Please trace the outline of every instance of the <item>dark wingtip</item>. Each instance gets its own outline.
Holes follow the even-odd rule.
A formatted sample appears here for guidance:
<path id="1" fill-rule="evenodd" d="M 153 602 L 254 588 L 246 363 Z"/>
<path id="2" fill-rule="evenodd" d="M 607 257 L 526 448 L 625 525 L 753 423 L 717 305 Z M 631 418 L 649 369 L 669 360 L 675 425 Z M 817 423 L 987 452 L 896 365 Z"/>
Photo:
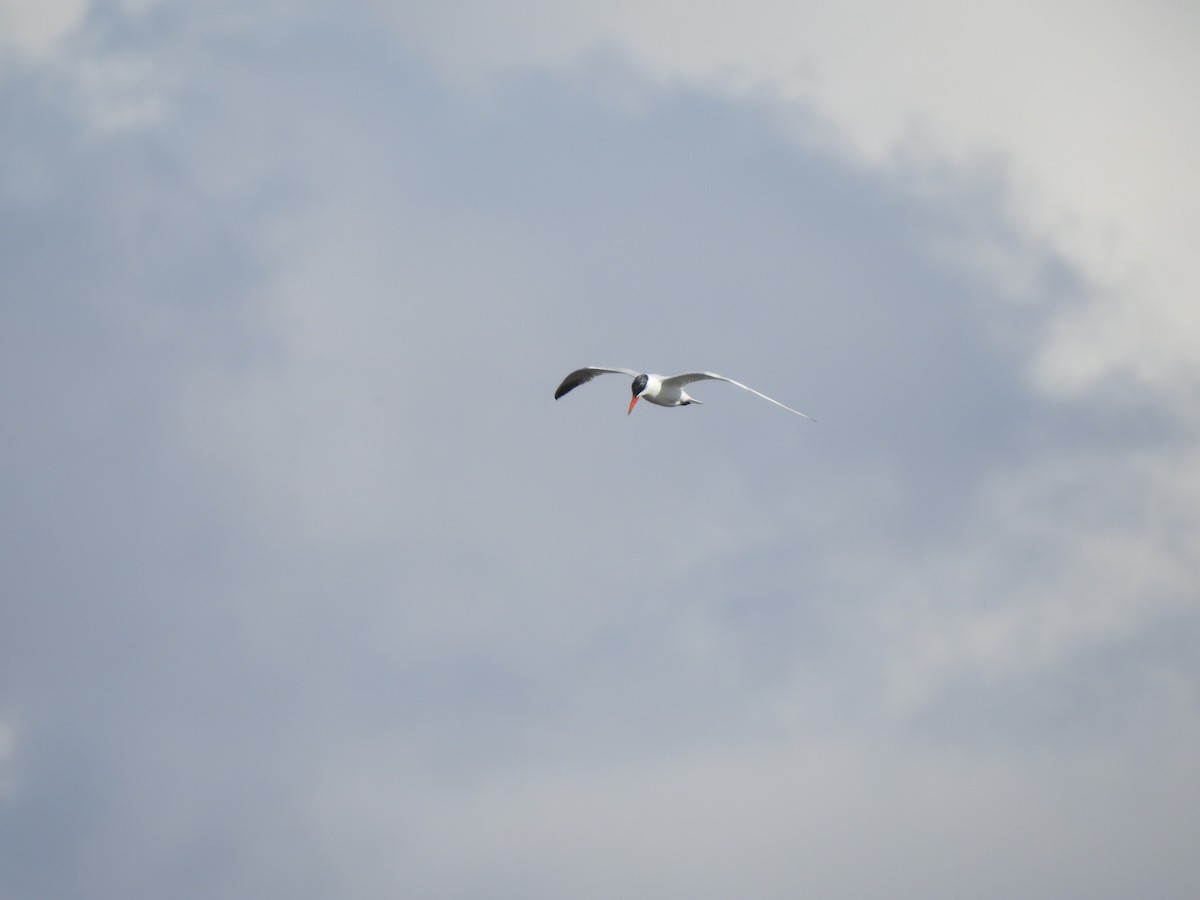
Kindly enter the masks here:
<path id="1" fill-rule="evenodd" d="M 577 370 L 568 375 L 560 384 L 556 390 L 554 396 L 556 400 L 560 398 L 587 380 L 587 378 L 582 376 L 585 370 Z"/>

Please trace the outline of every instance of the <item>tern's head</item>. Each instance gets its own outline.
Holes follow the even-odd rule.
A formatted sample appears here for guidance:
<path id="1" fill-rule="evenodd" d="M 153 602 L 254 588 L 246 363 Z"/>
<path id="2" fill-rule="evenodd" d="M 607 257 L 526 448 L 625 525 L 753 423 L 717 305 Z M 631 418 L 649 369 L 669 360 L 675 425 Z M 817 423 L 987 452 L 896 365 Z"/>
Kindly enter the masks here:
<path id="1" fill-rule="evenodd" d="M 648 376 L 645 374 L 639 374 L 634 379 L 631 386 L 632 398 L 627 411 L 627 415 L 631 413 L 639 398 L 646 390 L 648 385 Z"/>

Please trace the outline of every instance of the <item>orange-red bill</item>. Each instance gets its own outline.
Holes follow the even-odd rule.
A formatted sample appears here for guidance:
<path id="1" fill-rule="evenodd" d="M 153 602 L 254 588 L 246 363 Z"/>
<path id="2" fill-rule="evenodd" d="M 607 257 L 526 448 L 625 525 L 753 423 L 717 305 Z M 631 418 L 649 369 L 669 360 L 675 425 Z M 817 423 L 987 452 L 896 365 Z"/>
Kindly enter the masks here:
<path id="1" fill-rule="evenodd" d="M 631 413 L 633 409 L 639 398 L 636 394 L 632 399 L 630 403 L 627 411 L 627 415 Z"/>

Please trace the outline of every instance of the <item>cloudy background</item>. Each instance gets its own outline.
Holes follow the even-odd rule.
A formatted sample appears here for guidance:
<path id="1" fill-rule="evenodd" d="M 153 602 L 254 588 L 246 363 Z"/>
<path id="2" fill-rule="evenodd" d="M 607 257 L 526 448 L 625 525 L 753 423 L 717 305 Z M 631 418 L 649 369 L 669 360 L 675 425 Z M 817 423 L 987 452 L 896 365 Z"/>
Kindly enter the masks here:
<path id="1" fill-rule="evenodd" d="M 843 3 L 827 9 L 761 0 L 345 3 L 3 0 L 0 28 L 0 898 L 480 897 L 1195 898 L 1200 886 L 1200 182 L 1200 12 L 1179 2 Z M 627 383 L 604 378 L 556 403 L 551 392 L 565 373 L 584 364 L 726 372 L 816 417 L 811 425 L 725 384 L 700 385 L 701 407 L 626 411 Z"/>

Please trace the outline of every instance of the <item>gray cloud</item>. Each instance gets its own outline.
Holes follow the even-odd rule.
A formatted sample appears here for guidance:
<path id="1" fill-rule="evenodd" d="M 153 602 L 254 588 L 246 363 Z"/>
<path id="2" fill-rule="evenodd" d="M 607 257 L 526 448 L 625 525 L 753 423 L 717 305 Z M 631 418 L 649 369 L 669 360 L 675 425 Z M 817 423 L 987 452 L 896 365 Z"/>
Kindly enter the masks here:
<path id="1" fill-rule="evenodd" d="M 1134 435 L 1104 407 L 1044 399 L 1027 379 L 1034 336 L 1060 308 L 1087 301 L 1087 283 L 1003 216 L 1004 167 L 933 172 L 935 196 L 859 170 L 829 152 L 816 117 L 795 134 L 770 109 L 650 86 L 621 58 L 601 54 L 569 72 L 515 72 L 474 95 L 442 85 L 359 18 L 261 18 L 245 29 L 187 7 L 126 20 L 96 11 L 88 32 L 101 62 L 141 61 L 155 115 L 97 119 L 63 67 L 9 72 L 2 90 L 4 181 L 2 411 L 7 428 L 0 477 L 5 516 L 0 721 L 13 746 L 0 763 L 0 895 L 11 896 L 577 896 L 652 893 L 863 896 L 1192 895 L 1194 886 L 1196 704 L 1193 507 L 1197 486 L 1187 430 L 1131 392 L 1121 412 L 1142 424 Z M 705 385 L 700 408 L 624 412 L 626 385 L 603 379 L 555 404 L 550 392 L 568 369 L 585 363 L 724 371 L 818 417 L 813 427 L 722 384 Z M 983 246 L 1021 278 L 995 281 L 977 259 Z"/>

